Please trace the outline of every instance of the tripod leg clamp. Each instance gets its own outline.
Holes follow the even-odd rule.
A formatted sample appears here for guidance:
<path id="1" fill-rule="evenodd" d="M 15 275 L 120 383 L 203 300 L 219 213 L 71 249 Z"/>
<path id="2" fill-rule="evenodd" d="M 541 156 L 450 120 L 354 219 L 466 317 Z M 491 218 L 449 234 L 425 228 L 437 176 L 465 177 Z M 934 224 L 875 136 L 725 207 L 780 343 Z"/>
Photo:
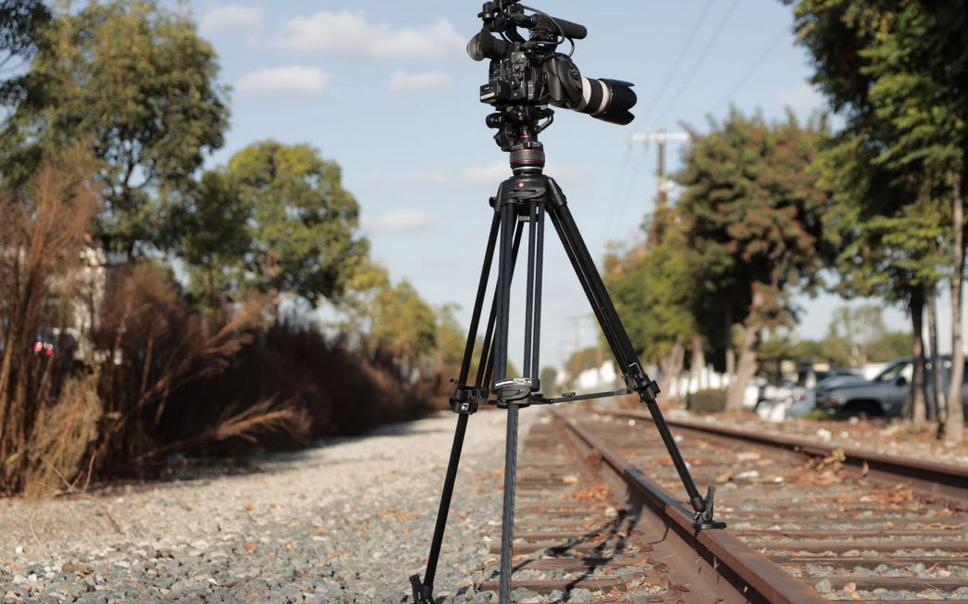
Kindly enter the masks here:
<path id="1" fill-rule="evenodd" d="M 696 515 L 693 524 L 694 528 L 698 531 L 712 529 L 724 529 L 728 525 L 724 522 L 714 520 L 714 502 L 715 486 L 709 486 L 707 492 L 705 499 L 697 496 L 691 502 L 696 511 Z"/>
<path id="2" fill-rule="evenodd" d="M 628 368 L 626 375 L 626 383 L 629 390 L 635 392 L 639 395 L 641 402 L 648 404 L 655 403 L 657 395 L 661 392 L 657 382 L 653 380 L 644 372 L 639 364 L 635 363 Z"/>
<path id="3" fill-rule="evenodd" d="M 412 588 L 413 599 L 416 604 L 433 604 L 432 586 L 425 586 L 422 582 L 419 574 L 410 576 L 410 580 Z"/>

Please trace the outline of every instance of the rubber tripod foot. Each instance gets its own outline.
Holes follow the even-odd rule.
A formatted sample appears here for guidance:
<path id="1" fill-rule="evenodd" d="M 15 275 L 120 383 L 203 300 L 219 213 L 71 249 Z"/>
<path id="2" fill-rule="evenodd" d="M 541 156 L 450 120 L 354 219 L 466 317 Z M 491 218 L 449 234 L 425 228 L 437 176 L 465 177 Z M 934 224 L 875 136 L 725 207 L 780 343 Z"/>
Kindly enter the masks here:
<path id="1" fill-rule="evenodd" d="M 709 486 L 707 492 L 705 499 L 696 498 L 694 505 L 698 510 L 692 526 L 698 531 L 714 529 L 725 529 L 727 526 L 725 522 L 717 521 L 713 520 L 715 502 L 714 504 L 715 486 Z"/>
<path id="2" fill-rule="evenodd" d="M 417 604 L 433 604 L 432 588 L 424 585 L 419 575 L 416 574 L 409 577 L 411 583 L 414 602 Z"/>

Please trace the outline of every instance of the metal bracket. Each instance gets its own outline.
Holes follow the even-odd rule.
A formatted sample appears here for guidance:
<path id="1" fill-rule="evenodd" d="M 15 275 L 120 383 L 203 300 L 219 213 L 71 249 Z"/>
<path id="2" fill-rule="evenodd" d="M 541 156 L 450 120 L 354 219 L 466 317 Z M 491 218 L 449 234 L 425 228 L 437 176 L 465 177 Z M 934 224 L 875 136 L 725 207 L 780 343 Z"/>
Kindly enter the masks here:
<path id="1" fill-rule="evenodd" d="M 629 394 L 633 392 L 627 388 L 623 388 L 615 391 L 608 391 L 583 394 L 579 394 L 572 392 L 561 394 L 559 397 L 547 398 L 542 394 L 534 395 L 531 399 L 532 404 L 553 404 L 565 402 L 572 402 L 602 398 L 607 398 Z"/>

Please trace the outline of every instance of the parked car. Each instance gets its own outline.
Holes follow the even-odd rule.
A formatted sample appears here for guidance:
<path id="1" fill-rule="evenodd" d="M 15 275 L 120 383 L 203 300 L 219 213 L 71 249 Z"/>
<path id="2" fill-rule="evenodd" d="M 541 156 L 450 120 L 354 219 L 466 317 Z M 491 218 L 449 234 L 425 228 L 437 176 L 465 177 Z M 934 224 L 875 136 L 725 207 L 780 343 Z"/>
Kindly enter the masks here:
<path id="1" fill-rule="evenodd" d="M 889 363 L 882 372 L 870 380 L 858 377 L 842 376 L 825 380 L 817 385 L 815 396 L 816 408 L 830 412 L 853 416 L 879 416 L 890 417 L 900 415 L 903 406 L 910 390 L 913 374 L 913 363 L 911 357 L 902 357 Z M 942 356 L 943 382 L 946 392 L 950 379 L 951 356 Z M 927 380 L 929 394 L 933 393 L 933 383 L 929 365 Z M 968 388 L 964 389 L 961 404 L 968 410 Z M 964 376 L 968 385 L 968 370 Z"/>

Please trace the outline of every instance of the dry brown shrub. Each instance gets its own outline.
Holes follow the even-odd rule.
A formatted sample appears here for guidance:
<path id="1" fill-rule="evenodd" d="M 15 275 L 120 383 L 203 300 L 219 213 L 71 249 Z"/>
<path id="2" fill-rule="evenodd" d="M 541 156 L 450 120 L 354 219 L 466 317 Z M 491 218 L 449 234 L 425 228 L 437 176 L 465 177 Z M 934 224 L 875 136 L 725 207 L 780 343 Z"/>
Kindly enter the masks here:
<path id="1" fill-rule="evenodd" d="M 179 413 L 169 413 L 174 393 L 192 382 L 217 375 L 228 367 L 231 361 L 264 325 L 265 303 L 260 299 L 254 299 L 234 312 L 222 326 L 206 337 L 198 315 L 190 308 L 176 285 L 159 274 L 158 269 L 146 262 L 116 269 L 109 281 L 102 324 L 97 336 L 98 348 L 107 351 L 100 388 L 105 405 L 104 431 L 98 450 L 102 469 L 121 460 L 141 459 L 148 453 L 178 440 L 197 442 L 203 434 L 211 434 L 212 423 L 185 424 Z M 232 399 L 218 398 L 207 402 L 212 408 L 223 411 Z"/>
<path id="2" fill-rule="evenodd" d="M 32 353 L 33 338 L 40 333 L 50 333 L 67 325 L 77 289 L 81 286 L 79 269 L 91 225 L 100 202 L 92 184 L 93 166 L 88 156 L 72 151 L 60 157 L 46 160 L 26 189 L 0 193 L 0 312 L 0 414 L 0 493 L 22 489 L 29 461 L 27 447 L 41 413 L 54 404 L 69 372 L 70 355 L 56 354 L 52 357 Z M 62 333 L 56 349 L 67 342 Z"/>
<path id="3" fill-rule="evenodd" d="M 98 374 L 68 378 L 57 403 L 53 406 L 42 410 L 39 414 L 27 448 L 28 465 L 26 469 L 24 493 L 26 497 L 35 499 L 52 496 L 65 488 L 64 481 L 71 477 L 81 478 L 85 458 L 89 452 L 90 445 L 97 439 L 99 432 L 98 428 L 102 417 L 102 405 L 97 392 Z"/>

